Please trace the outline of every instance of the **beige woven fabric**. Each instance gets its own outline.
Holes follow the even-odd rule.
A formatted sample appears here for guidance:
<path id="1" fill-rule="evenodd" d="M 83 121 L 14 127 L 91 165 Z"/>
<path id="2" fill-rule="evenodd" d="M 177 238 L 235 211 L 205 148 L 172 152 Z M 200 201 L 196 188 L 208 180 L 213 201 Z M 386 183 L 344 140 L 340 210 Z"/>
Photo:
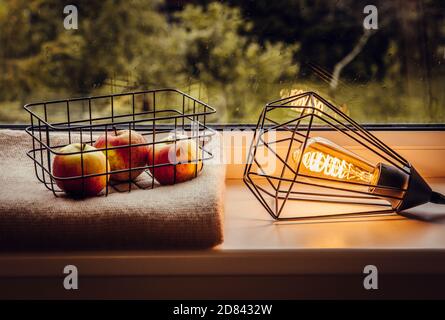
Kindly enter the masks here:
<path id="1" fill-rule="evenodd" d="M 171 248 L 212 247 L 222 242 L 222 203 L 224 188 L 224 166 L 216 165 L 204 165 L 204 171 L 194 180 L 171 186 L 158 186 L 153 189 L 143 190 L 138 189 L 123 193 L 114 192 L 106 196 L 101 196 L 78 200 L 63 197 L 58 199 L 36 179 L 33 162 L 25 155 L 31 148 L 31 137 L 23 131 L 0 130 L 0 250 L 31 249 L 54 249 L 105 248 L 109 249 L 128 248 L 134 249 L 151 248 Z"/>

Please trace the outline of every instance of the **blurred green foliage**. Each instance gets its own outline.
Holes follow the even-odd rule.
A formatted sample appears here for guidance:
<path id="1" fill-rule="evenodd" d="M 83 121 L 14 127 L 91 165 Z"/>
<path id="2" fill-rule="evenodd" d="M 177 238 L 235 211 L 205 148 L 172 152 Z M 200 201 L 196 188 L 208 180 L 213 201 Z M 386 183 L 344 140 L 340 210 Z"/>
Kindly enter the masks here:
<path id="1" fill-rule="evenodd" d="M 174 87 L 184 90 L 216 107 L 219 113 L 211 120 L 220 123 L 254 123 L 265 103 L 295 89 L 315 90 L 328 97 L 359 121 L 369 123 L 445 123 L 445 3 L 439 0 L 418 0 L 396 1 L 375 1 L 379 10 L 379 30 L 372 35 L 359 53 L 341 72 L 338 86 L 332 87 L 333 70 L 343 58 L 351 52 L 363 35 L 363 11 L 366 1 L 244 0 L 211 1 L 207 0 L 174 1 L 170 0 L 106 0 L 98 1 L 74 0 L 69 2 L 54 0 L 0 0 L 0 122 L 28 122 L 28 117 L 21 107 L 28 102 L 57 98 L 109 93 L 140 89 Z M 63 26 L 63 7 L 69 4 L 75 5 L 79 11 L 79 30 L 65 30 Z M 147 102 L 141 108 L 152 108 Z"/>

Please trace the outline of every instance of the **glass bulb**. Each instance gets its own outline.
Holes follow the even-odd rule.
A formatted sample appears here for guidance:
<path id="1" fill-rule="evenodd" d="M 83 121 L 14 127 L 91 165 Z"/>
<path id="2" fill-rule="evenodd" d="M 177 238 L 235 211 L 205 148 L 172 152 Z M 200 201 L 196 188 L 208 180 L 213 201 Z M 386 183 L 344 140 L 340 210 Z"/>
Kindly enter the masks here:
<path id="1" fill-rule="evenodd" d="M 358 191 L 362 193 L 368 193 L 385 199 L 390 202 L 393 208 L 397 208 L 403 198 L 405 190 L 408 186 L 409 176 L 407 173 L 392 165 L 379 163 L 375 166 L 368 161 L 340 146 L 324 138 L 318 137 L 307 139 L 306 146 L 302 155 L 298 173 L 307 178 L 314 178 L 323 179 L 323 185 L 340 182 L 345 183 L 350 183 L 347 187 L 343 185 L 342 190 Z M 297 149 L 292 155 L 293 159 L 297 164 L 300 159 L 301 149 Z"/>
<path id="2" fill-rule="evenodd" d="M 366 160 L 326 139 L 319 137 L 308 139 L 304 152 L 301 159 L 300 169 L 300 174 L 307 176 L 345 182 L 353 182 L 368 185 L 375 184 L 378 174 L 378 169 Z M 301 150 L 296 150 L 293 154 L 294 161 L 298 162 Z"/>

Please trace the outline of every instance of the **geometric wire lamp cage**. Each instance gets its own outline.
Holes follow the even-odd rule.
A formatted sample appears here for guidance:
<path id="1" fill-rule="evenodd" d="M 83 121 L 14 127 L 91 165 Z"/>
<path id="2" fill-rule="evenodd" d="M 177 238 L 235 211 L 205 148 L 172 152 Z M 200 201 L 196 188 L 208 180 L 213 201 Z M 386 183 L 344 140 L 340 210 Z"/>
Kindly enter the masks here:
<path id="1" fill-rule="evenodd" d="M 428 202 L 444 203 L 444 197 L 431 189 L 409 162 L 321 96 L 313 92 L 306 92 L 268 103 L 261 113 L 247 158 L 247 162 L 244 173 L 244 182 L 271 216 L 277 220 L 289 220 L 310 218 L 351 216 L 371 214 L 387 214 L 401 211 Z"/>

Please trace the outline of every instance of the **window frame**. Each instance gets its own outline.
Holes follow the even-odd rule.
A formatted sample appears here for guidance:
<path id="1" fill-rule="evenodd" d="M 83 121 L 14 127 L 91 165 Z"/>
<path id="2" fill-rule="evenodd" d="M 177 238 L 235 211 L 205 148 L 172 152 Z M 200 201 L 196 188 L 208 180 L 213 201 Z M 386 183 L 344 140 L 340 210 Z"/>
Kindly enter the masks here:
<path id="1" fill-rule="evenodd" d="M 371 131 L 445 131 L 445 123 L 443 124 L 361 124 L 365 129 Z M 233 130 L 253 130 L 256 128 L 256 124 L 222 124 L 214 123 L 216 124 L 209 123 L 208 125 L 213 129 L 218 131 Z M 30 125 L 26 124 L 18 124 L 0 123 L 0 129 L 24 130 Z M 330 131 L 335 129 L 326 127 L 326 128 L 319 127 L 314 131 Z"/>

